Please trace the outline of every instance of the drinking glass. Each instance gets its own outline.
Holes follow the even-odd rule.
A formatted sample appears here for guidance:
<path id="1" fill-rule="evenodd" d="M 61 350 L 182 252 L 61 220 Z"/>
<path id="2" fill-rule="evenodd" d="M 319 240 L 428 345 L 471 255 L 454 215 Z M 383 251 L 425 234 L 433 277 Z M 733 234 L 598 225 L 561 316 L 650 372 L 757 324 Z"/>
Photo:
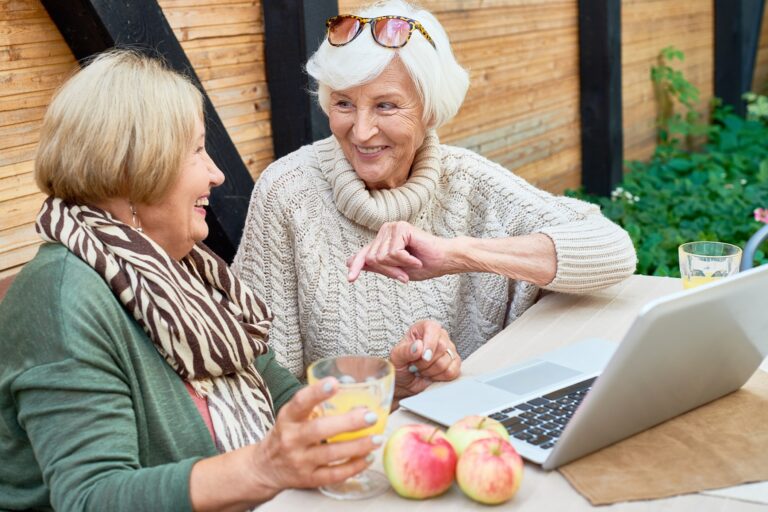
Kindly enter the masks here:
<path id="1" fill-rule="evenodd" d="M 700 241 L 682 244 L 679 248 L 679 258 L 680 270 L 684 288 L 688 289 L 711 282 L 717 279 L 729 276 L 738 272 L 742 254 L 742 250 L 738 247 L 728 243 L 709 241 Z"/>
<path id="2" fill-rule="evenodd" d="M 382 358 L 367 356 L 340 356 L 318 360 L 310 365 L 307 372 L 310 385 L 326 377 L 333 376 L 339 381 L 339 389 L 333 396 L 321 404 L 320 411 L 323 416 L 331 416 L 343 414 L 359 407 L 364 407 L 377 414 L 378 420 L 374 425 L 357 431 L 341 433 L 330 438 L 326 442 L 338 442 L 352 440 L 371 435 L 383 434 L 391 405 L 394 391 L 394 368 L 390 362 Z M 327 496 L 338 499 L 348 500 L 369 498 L 385 492 L 390 486 L 385 474 L 368 469 L 340 483 L 321 487 L 320 491 Z"/>

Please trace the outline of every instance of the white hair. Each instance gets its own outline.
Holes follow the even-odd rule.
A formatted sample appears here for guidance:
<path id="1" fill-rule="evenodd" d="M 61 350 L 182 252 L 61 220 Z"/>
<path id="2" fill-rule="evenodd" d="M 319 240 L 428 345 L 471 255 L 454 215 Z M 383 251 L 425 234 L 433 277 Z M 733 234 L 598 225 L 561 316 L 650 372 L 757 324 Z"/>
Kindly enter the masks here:
<path id="1" fill-rule="evenodd" d="M 386 15 L 394 15 L 406 17 L 419 21 L 435 43 L 435 47 L 415 28 L 409 41 L 404 47 L 393 49 L 382 47 L 373 40 L 370 26 L 366 25 L 362 33 L 353 42 L 341 47 L 334 47 L 325 39 L 306 64 L 306 70 L 318 83 L 317 93 L 319 105 L 327 115 L 329 110 L 331 91 L 339 91 L 358 86 L 371 81 L 378 77 L 396 56 L 400 59 L 415 85 L 424 107 L 424 122 L 431 128 L 438 128 L 454 117 L 464 100 L 469 84 L 468 72 L 455 60 L 446 32 L 434 16 L 426 10 L 420 9 L 402 0 L 385 0 L 364 8 L 355 15 L 368 18 Z"/>

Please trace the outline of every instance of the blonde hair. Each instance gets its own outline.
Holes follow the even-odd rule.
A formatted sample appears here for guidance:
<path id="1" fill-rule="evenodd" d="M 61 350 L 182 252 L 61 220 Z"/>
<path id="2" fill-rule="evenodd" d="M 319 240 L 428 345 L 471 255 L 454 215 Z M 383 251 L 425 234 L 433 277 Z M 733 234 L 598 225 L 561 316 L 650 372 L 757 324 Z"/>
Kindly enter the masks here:
<path id="1" fill-rule="evenodd" d="M 193 141 L 196 120 L 203 118 L 202 95 L 189 79 L 169 69 L 160 61 L 129 50 L 111 50 L 99 55 L 67 81 L 54 96 L 42 123 L 41 138 L 35 161 L 35 179 L 39 188 L 45 193 L 74 203 L 89 203 L 115 197 L 126 197 L 133 202 L 152 203 L 160 199 L 173 184 Z"/>
<path id="2" fill-rule="evenodd" d="M 397 49 L 384 48 L 373 40 L 369 24 L 365 26 L 363 31 L 353 42 L 341 47 L 334 47 L 325 39 L 306 64 L 306 71 L 318 82 L 317 95 L 319 106 L 327 115 L 330 104 L 330 93 L 358 86 L 371 81 L 378 77 L 395 57 L 400 59 L 416 87 L 424 108 L 424 123 L 431 128 L 438 128 L 454 117 L 462 104 L 469 86 L 469 74 L 455 59 L 447 34 L 439 22 L 431 13 L 401 0 L 386 0 L 361 9 L 356 15 L 371 18 L 384 15 L 404 16 L 419 21 L 435 43 L 435 48 L 415 29 L 407 45 Z"/>

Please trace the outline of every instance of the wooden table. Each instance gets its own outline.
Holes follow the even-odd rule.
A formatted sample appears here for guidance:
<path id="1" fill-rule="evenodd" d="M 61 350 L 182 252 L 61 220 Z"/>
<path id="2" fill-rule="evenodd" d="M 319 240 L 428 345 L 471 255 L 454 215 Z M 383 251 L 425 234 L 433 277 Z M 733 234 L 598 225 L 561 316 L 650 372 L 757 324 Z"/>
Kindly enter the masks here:
<path id="1" fill-rule="evenodd" d="M 619 341 L 626 332 L 639 309 L 653 299 L 682 289 L 679 279 L 640 276 L 634 276 L 620 284 L 587 296 L 548 294 L 511 325 L 492 339 L 464 362 L 462 376 L 478 375 L 519 362 L 550 350 L 590 337 Z M 489 507 L 480 505 L 466 498 L 455 484 L 444 496 L 422 501 L 403 500 L 391 489 L 384 495 L 368 500 L 344 502 L 331 499 L 314 490 L 283 492 L 270 502 L 260 507 L 259 511 L 350 511 L 354 512 L 387 510 L 428 511 L 473 510 L 489 511 Z M 570 486 L 558 471 L 546 472 L 536 465 L 526 462 L 522 484 L 517 496 L 498 509 L 521 511 L 569 511 L 598 510 Z M 658 500 L 621 503 L 610 506 L 599 507 L 599 510 L 646 511 L 672 510 L 701 512 L 731 510 L 750 512 L 764 511 L 766 506 L 746 502 L 697 494 L 693 494 Z M 406 423 L 428 423 L 419 417 L 405 411 L 397 411 L 391 415 L 387 428 L 388 433 Z M 373 464 L 381 470 L 380 459 Z"/>

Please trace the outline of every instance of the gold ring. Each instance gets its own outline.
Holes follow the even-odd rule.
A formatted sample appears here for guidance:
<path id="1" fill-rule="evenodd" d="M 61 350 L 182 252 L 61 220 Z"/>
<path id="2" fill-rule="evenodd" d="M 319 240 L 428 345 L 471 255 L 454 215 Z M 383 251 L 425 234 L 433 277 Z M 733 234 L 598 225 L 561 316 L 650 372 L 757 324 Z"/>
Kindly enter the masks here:
<path id="1" fill-rule="evenodd" d="M 455 360 L 455 356 L 451 350 L 450 349 L 446 349 L 446 353 L 448 354 L 452 361 Z"/>

